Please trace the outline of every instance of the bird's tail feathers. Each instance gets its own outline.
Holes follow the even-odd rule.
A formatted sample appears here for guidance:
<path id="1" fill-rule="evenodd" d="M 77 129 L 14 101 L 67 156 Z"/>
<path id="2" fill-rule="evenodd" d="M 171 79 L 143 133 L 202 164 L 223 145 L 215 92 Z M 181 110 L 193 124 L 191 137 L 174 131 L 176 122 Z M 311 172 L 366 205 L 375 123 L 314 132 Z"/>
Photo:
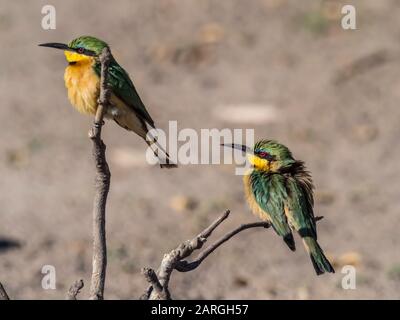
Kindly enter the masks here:
<path id="1" fill-rule="evenodd" d="M 156 158 L 157 157 L 159 161 L 159 163 L 161 168 L 168 168 L 168 169 L 177 167 L 177 164 L 176 164 L 170 160 L 170 156 L 169 155 L 165 150 L 158 142 L 154 137 L 150 141 L 146 139 L 146 142 L 153 152 Z"/>
<path id="2" fill-rule="evenodd" d="M 284 241 L 290 249 L 292 251 L 296 251 L 295 241 L 294 240 L 293 235 L 294 234 L 290 233 L 283 237 L 283 239 Z"/>
<path id="3" fill-rule="evenodd" d="M 326 272 L 331 273 L 335 273 L 334 269 L 324 254 L 323 251 L 315 239 L 311 237 L 304 237 L 303 240 L 304 246 L 305 244 L 306 249 L 309 254 L 313 265 L 317 275 L 318 275 L 322 274 Z"/>

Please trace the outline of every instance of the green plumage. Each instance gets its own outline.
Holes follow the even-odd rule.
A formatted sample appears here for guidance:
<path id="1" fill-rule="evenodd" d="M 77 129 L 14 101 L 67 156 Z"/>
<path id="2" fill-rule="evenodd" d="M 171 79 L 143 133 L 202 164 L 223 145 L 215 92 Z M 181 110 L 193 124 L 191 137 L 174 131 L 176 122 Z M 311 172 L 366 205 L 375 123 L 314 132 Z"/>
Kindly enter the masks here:
<path id="1" fill-rule="evenodd" d="M 317 237 L 316 224 L 313 211 L 313 186 L 310 174 L 305 168 L 303 162 L 295 160 L 288 148 L 274 141 L 267 140 L 263 140 L 254 145 L 254 154 L 261 159 L 266 161 L 270 170 L 266 170 L 264 166 L 255 166 L 250 176 L 249 182 L 251 191 L 257 204 L 267 215 L 274 229 L 278 235 L 282 237 L 291 250 L 295 250 L 295 242 L 292 234 L 292 230 L 297 232 L 303 240 L 306 247 L 309 252 L 312 262 L 317 274 L 334 271 L 317 242 Z M 257 161 L 258 164 L 263 163 Z"/>
<path id="2" fill-rule="evenodd" d="M 108 83 L 111 88 L 113 93 L 135 112 L 142 119 L 152 127 L 154 127 L 154 122 L 153 120 L 147 111 L 134 86 L 128 74 L 117 62 L 113 57 L 108 68 Z M 99 39 L 89 36 L 82 36 L 70 42 L 68 46 L 72 48 L 84 48 L 92 51 L 99 55 L 107 44 L 107 43 Z M 100 77 L 101 65 L 99 61 L 94 64 L 94 69 L 97 75 Z"/>
<path id="3" fill-rule="evenodd" d="M 107 46 L 108 46 L 107 43 L 97 38 L 90 36 L 81 36 L 71 41 L 68 45 L 68 47 L 73 49 L 84 48 L 88 50 L 93 51 L 96 55 L 100 55 L 103 49 Z"/>
<path id="4" fill-rule="evenodd" d="M 295 250 L 295 245 L 292 233 L 284 213 L 284 200 L 288 198 L 285 186 L 285 180 L 283 176 L 275 174 L 270 174 L 257 170 L 253 170 L 250 177 L 251 187 L 256 201 L 263 211 L 268 212 L 273 227 L 277 234 L 283 238 L 291 250 Z"/>
<path id="5" fill-rule="evenodd" d="M 114 96 L 118 98 L 122 102 L 123 108 L 127 107 L 130 112 L 127 114 L 126 110 L 118 110 L 121 106 L 117 104 L 116 109 L 111 110 L 114 119 L 121 127 L 135 132 L 143 138 L 153 151 L 155 155 L 160 161 L 160 167 L 172 168 L 177 166 L 170 159 L 168 154 L 165 150 L 157 141 L 155 137 L 151 137 L 150 141 L 146 139 L 148 132 L 151 128 L 155 128 L 154 122 L 138 94 L 127 72 L 118 64 L 116 60 L 112 56 L 108 69 L 108 84 Z M 68 45 L 68 50 L 76 51 L 80 54 L 87 55 L 94 57 L 94 61 L 93 68 L 98 77 L 100 77 L 101 71 L 101 64 L 99 60 L 99 56 L 102 52 L 104 48 L 108 46 L 106 42 L 90 36 L 82 36 L 71 41 Z M 118 113 L 114 115 L 113 111 Z M 112 103 L 109 104 L 115 107 Z"/>
<path id="6" fill-rule="evenodd" d="M 151 127 L 154 127 L 154 122 L 153 120 L 147 111 L 134 86 L 129 76 L 125 70 L 113 59 L 112 60 L 109 67 L 108 79 L 108 83 L 112 89 L 113 93 L 132 109 L 134 111 L 140 115 Z M 100 76 L 101 68 L 100 62 L 94 65 L 95 72 Z"/>

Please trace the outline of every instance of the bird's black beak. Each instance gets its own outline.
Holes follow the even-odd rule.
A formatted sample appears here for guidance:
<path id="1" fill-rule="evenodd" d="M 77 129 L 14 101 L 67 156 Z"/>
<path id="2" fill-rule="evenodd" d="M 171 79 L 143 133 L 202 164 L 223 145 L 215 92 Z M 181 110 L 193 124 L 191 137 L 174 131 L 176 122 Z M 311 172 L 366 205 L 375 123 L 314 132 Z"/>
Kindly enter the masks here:
<path id="1" fill-rule="evenodd" d="M 74 50 L 68 47 L 68 45 L 61 43 L 42 43 L 44 44 L 39 44 L 39 46 L 46 47 L 54 48 L 63 50 L 74 51 Z"/>
<path id="2" fill-rule="evenodd" d="M 221 146 L 228 147 L 242 151 L 244 153 L 252 153 L 253 151 L 253 150 L 245 145 L 233 144 L 221 144 Z"/>
<path id="3" fill-rule="evenodd" d="M 84 51 L 77 51 L 79 50 L 74 48 L 70 48 L 68 45 L 61 43 L 46 43 L 42 44 L 39 44 L 39 46 L 46 47 L 54 48 L 68 51 L 77 52 L 78 54 L 82 54 L 88 56 L 96 57 L 97 56 L 95 52 L 93 51 L 81 48 L 78 49 L 80 50 L 84 49 L 82 50 Z"/>

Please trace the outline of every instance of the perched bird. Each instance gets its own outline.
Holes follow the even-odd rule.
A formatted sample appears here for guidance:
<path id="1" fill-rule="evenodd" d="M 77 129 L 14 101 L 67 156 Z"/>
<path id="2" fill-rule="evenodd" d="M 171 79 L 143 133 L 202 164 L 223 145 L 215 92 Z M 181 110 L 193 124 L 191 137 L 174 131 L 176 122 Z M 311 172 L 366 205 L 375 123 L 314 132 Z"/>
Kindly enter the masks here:
<path id="1" fill-rule="evenodd" d="M 335 273 L 333 268 L 317 242 L 317 236 L 316 223 L 313 210 L 313 185 L 310 173 L 306 170 L 304 162 L 294 159 L 290 150 L 285 146 L 273 140 L 261 140 L 255 144 L 253 149 L 238 144 L 225 144 L 225 145 L 245 152 L 252 167 L 245 175 L 243 179 L 247 201 L 253 212 L 263 220 L 270 223 L 277 234 L 282 237 L 284 241 L 292 251 L 296 249 L 292 231 L 296 231 L 300 236 L 309 254 L 317 275 L 327 272 Z"/>
<path id="2" fill-rule="evenodd" d="M 104 41 L 98 39 L 90 36 L 82 36 L 73 40 L 69 44 L 55 43 L 47 43 L 41 44 L 38 46 L 49 47 L 64 50 L 65 55 L 68 65 L 65 70 L 64 78 L 68 93 L 69 100 L 78 111 L 84 114 L 95 115 L 97 109 L 100 86 L 100 77 L 101 65 L 99 60 L 99 56 L 107 45 Z M 112 119 L 120 126 L 127 130 L 134 132 L 144 139 L 152 149 L 159 160 L 160 166 L 169 168 L 177 166 L 169 160 L 169 156 L 165 150 L 158 144 L 155 138 L 151 138 L 149 141 L 145 138 L 151 128 L 155 128 L 154 122 L 138 94 L 127 72 L 116 61 L 112 56 L 108 71 L 108 84 L 111 89 L 110 105 L 104 118 Z"/>

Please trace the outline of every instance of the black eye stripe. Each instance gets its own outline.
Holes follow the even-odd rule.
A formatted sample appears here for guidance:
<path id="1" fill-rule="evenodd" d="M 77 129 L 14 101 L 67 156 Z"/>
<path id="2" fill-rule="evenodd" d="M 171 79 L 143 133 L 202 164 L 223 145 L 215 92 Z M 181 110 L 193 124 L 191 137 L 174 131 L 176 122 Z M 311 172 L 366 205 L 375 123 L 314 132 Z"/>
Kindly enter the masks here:
<path id="1" fill-rule="evenodd" d="M 77 47 L 74 49 L 70 49 L 73 51 L 78 52 L 76 53 L 81 54 L 94 57 L 96 56 L 96 53 L 94 51 L 86 49 L 82 47 Z"/>
<path id="2" fill-rule="evenodd" d="M 275 157 L 267 152 L 261 151 L 259 151 L 258 153 L 257 151 L 257 155 L 262 158 L 269 160 L 273 160 Z"/>

